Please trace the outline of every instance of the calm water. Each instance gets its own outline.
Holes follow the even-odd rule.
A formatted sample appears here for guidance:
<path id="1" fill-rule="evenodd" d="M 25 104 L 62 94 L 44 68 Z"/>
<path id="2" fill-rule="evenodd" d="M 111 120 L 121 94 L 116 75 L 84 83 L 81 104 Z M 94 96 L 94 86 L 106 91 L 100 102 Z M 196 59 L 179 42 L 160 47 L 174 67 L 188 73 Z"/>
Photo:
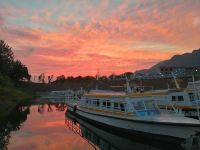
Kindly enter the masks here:
<path id="1" fill-rule="evenodd" d="M 1 120 L 0 133 L 0 149 L 23 150 L 48 150 L 52 149 L 59 150 L 91 150 L 95 149 L 116 150 L 130 150 L 134 149 L 139 150 L 161 150 L 173 148 L 174 149 L 182 149 L 179 143 L 174 143 L 168 141 L 164 141 L 151 137 L 141 137 L 135 136 L 129 137 L 121 133 L 111 132 L 101 127 L 96 126 L 73 116 L 72 114 L 68 113 L 65 114 L 67 108 L 64 104 L 50 105 L 47 104 L 45 105 L 20 106 L 15 109 L 7 119 L 7 120 L 3 122 Z"/>

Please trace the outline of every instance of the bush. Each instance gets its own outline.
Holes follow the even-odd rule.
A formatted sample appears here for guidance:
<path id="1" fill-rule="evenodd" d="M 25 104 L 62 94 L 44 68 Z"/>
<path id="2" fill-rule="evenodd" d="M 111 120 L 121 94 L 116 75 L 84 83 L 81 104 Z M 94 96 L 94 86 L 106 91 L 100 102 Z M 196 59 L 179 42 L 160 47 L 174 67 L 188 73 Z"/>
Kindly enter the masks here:
<path id="1" fill-rule="evenodd" d="M 12 81 L 9 77 L 1 75 L 0 76 L 0 87 L 8 87 L 13 88 L 14 86 Z"/>

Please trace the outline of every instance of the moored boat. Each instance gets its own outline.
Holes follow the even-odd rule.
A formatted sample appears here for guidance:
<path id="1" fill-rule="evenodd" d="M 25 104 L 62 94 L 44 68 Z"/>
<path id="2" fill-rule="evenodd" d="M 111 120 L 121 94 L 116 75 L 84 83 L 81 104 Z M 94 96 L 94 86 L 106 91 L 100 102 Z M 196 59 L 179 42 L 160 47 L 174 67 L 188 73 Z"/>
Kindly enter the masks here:
<path id="1" fill-rule="evenodd" d="M 192 82 L 188 82 L 188 84 L 187 88 L 183 89 L 168 90 L 163 94 L 161 93 L 155 96 L 156 101 L 157 99 L 158 106 L 162 109 L 168 110 L 166 109 L 172 110 L 177 113 L 182 114 L 185 116 L 190 117 L 195 117 L 199 119 L 200 120 L 200 81 L 194 81 Z"/>
<path id="2" fill-rule="evenodd" d="M 71 90 L 65 90 L 61 91 L 51 91 L 49 95 L 49 98 L 50 102 L 55 102 L 53 103 L 57 102 L 61 103 L 59 102 L 63 103 L 69 100 L 74 99 L 74 92 Z"/>
<path id="3" fill-rule="evenodd" d="M 160 135 L 177 138 L 183 139 L 185 140 L 191 137 L 191 136 L 198 137 L 200 133 L 200 122 L 197 120 L 178 115 L 177 114 L 161 113 L 159 109 L 156 105 L 155 100 L 153 96 L 143 95 L 144 96 L 123 93 L 115 92 L 102 91 L 98 90 L 99 91 L 93 91 L 84 95 L 78 103 L 68 106 L 68 110 L 81 117 L 84 119 L 92 121 L 107 127 L 116 128 L 124 131 L 130 134 L 134 132 L 146 133 L 154 135 Z"/>
<path id="4" fill-rule="evenodd" d="M 178 150 L 192 150 L 199 149 L 200 147 L 196 142 L 187 142 L 169 138 L 164 138 L 164 140 L 162 136 L 149 136 L 145 134 L 141 135 L 135 134 L 128 135 L 120 130 L 117 131 L 103 127 L 93 123 L 94 122 L 89 122 L 84 120 L 79 117 L 77 117 L 72 113 L 66 111 L 65 123 L 67 127 L 73 131 L 74 133 L 79 135 L 86 140 L 87 140 L 89 144 L 91 144 L 94 149 L 109 149 L 107 148 L 114 150 L 129 150 L 135 148 L 133 149 L 144 150 L 150 150 L 148 149 L 155 150 L 166 150 L 172 148 Z"/>

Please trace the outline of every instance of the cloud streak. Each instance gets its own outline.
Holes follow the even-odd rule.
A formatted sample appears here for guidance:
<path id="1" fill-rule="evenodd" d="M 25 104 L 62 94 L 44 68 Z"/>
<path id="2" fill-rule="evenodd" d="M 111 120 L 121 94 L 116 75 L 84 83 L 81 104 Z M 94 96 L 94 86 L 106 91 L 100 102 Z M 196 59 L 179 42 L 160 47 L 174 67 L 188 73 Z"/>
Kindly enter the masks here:
<path id="1" fill-rule="evenodd" d="M 51 73 L 58 69 L 57 74 L 74 75 L 94 75 L 97 69 L 102 70 L 102 74 L 109 74 L 113 72 L 120 73 L 126 71 L 132 71 L 140 69 L 147 68 L 161 60 L 168 59 L 174 54 L 183 53 L 199 47 L 200 39 L 200 14 L 199 10 L 200 4 L 199 0 L 189 1 L 176 1 L 170 0 L 165 2 L 154 0 L 148 1 L 144 0 L 140 1 L 134 1 L 130 0 L 122 1 L 97 1 L 92 1 L 88 0 L 84 1 L 61 1 L 55 6 L 55 1 L 50 0 L 47 6 L 45 2 L 33 2 L 32 6 L 27 0 L 23 5 L 12 2 L 1 2 L 3 7 L 0 10 L 0 22 L 3 22 L 6 28 L 0 29 L 0 38 L 6 41 L 13 47 L 18 58 L 22 59 L 23 62 L 27 64 L 32 74 L 39 74 L 43 72 Z M 36 7 L 39 3 L 41 7 Z"/>

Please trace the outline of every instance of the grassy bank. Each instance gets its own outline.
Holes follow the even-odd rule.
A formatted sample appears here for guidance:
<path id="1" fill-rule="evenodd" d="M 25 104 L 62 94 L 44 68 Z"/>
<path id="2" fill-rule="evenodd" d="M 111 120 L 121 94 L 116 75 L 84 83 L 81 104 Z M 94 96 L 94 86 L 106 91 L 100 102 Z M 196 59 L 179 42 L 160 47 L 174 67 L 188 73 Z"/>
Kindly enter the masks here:
<path id="1" fill-rule="evenodd" d="M 0 118 L 1 118 L 7 115 L 17 104 L 22 103 L 27 103 L 32 99 L 32 95 L 28 94 L 18 90 L 7 88 L 1 88 L 0 86 Z"/>
<path id="2" fill-rule="evenodd" d="M 17 104 L 22 103 L 27 103 L 33 98 L 33 94 L 27 91 L 29 90 L 27 88 L 25 91 L 23 87 L 19 87 L 15 85 L 11 79 L 5 76 L 0 76 L 0 118 L 5 117 Z"/>

